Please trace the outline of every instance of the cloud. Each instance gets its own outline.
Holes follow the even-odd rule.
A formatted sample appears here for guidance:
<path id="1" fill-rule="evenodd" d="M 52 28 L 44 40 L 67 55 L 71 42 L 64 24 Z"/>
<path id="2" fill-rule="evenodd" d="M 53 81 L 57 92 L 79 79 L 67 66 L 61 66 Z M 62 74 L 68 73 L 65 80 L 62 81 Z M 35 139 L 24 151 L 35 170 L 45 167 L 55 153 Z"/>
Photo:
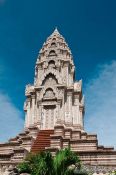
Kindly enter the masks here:
<path id="1" fill-rule="evenodd" d="M 110 62 L 110 63 L 98 66 L 94 74 L 92 79 L 87 83 L 85 90 L 86 103 L 86 107 L 85 112 L 86 110 L 85 117 L 85 127 L 87 131 L 97 133 L 98 135 L 99 142 L 100 146 L 102 144 L 108 146 L 115 146 L 116 149 L 116 61 L 114 61 Z"/>
<path id="2" fill-rule="evenodd" d="M 7 88 L 4 88 L 4 82 L 5 84 L 12 80 L 12 77 L 10 73 L 10 69 L 4 62 L 2 58 L 0 60 L 0 142 L 6 142 L 9 138 L 14 137 L 20 132 L 22 131 L 24 126 L 24 122 L 22 118 L 23 114 L 12 102 L 11 98 L 6 94 Z"/>
<path id="3" fill-rule="evenodd" d="M 1 92 L 0 93 L 0 142 L 2 142 L 6 141 L 10 138 L 16 136 L 16 134 L 17 134 L 22 131 L 23 127 L 23 123 L 24 123 L 23 119 L 21 118 L 22 114 L 12 103 L 9 97 Z"/>

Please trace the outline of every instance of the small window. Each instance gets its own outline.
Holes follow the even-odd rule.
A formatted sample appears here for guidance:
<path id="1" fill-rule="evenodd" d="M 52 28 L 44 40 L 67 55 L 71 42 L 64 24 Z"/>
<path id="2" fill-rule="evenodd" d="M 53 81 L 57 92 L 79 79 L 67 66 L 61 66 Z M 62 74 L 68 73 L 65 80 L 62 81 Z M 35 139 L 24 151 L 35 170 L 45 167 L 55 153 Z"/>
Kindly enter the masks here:
<path id="1" fill-rule="evenodd" d="M 51 42 L 51 47 L 56 47 L 56 43 L 54 41 L 52 44 Z"/>
<path id="2" fill-rule="evenodd" d="M 52 41 L 56 41 L 56 38 L 53 38 Z"/>
<path id="3" fill-rule="evenodd" d="M 52 59 L 51 62 L 50 60 L 48 64 L 50 68 L 55 68 L 55 63 Z"/>
<path id="4" fill-rule="evenodd" d="M 56 52 L 53 50 L 52 49 L 49 53 L 49 56 L 56 56 Z"/>

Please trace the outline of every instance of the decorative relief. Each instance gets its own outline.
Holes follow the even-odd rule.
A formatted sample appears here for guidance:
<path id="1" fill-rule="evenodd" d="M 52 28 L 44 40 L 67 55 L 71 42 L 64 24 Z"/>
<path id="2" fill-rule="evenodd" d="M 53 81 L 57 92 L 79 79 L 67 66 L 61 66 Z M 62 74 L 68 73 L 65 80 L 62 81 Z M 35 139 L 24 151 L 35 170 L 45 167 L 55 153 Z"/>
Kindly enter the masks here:
<path id="1" fill-rule="evenodd" d="M 48 65 L 48 69 L 54 69 L 55 67 L 55 61 L 51 60 L 52 61 L 49 61 Z"/>
<path id="2" fill-rule="evenodd" d="M 27 86 L 26 84 L 25 95 L 28 95 L 32 92 L 34 92 L 34 86 L 33 86 L 29 84 Z"/>
<path id="3" fill-rule="evenodd" d="M 63 83 L 66 84 L 66 80 L 67 80 L 65 75 L 62 80 Z"/>
<path id="4" fill-rule="evenodd" d="M 44 98 L 55 98 L 55 94 L 54 94 L 52 89 L 47 89 L 44 95 Z"/>
<path id="5" fill-rule="evenodd" d="M 64 94 L 64 90 L 62 89 L 58 91 L 58 98 L 63 98 Z"/>
<path id="6" fill-rule="evenodd" d="M 49 77 L 49 74 L 53 75 L 55 78 L 56 80 L 57 78 L 58 83 L 61 84 L 61 78 L 59 76 L 59 72 L 55 69 L 47 69 L 43 75 L 42 74 L 41 79 L 42 83 L 48 75 Z"/>
<path id="7" fill-rule="evenodd" d="M 109 173 L 113 174 L 111 172 L 115 170 L 116 170 L 116 168 L 112 166 L 106 166 L 92 165 L 84 165 L 84 167 L 83 168 L 87 171 L 91 173 L 91 174 L 96 173 L 99 175 L 101 173 L 103 173 L 105 175 L 106 174 L 107 175 Z"/>
<path id="8" fill-rule="evenodd" d="M 75 69 L 74 65 L 73 67 L 72 65 L 71 72 L 72 73 L 74 73 Z"/>
<path id="9" fill-rule="evenodd" d="M 49 106 L 53 105 L 56 105 L 57 102 L 55 101 L 49 101 L 45 102 L 44 100 L 43 104 L 46 105 L 51 105 Z"/>
<path id="10" fill-rule="evenodd" d="M 82 87 L 82 82 L 80 80 L 79 82 L 75 82 L 74 85 L 74 90 L 78 92 L 80 92 Z"/>
<path id="11" fill-rule="evenodd" d="M 56 61 L 56 67 L 60 67 L 60 61 Z"/>
<path id="12" fill-rule="evenodd" d="M 44 85 L 47 86 L 53 86 L 57 84 L 57 83 L 56 79 L 52 77 L 50 77 L 46 78 L 46 80 L 44 81 Z"/>
<path id="13" fill-rule="evenodd" d="M 63 74 L 62 81 L 65 85 L 67 81 L 67 67 L 64 67 L 63 70 Z"/>
<path id="14" fill-rule="evenodd" d="M 45 126 L 46 130 L 48 128 L 53 128 L 54 126 L 54 112 L 55 108 L 53 106 L 49 107 L 51 106 L 46 106 L 44 111 L 45 113 Z"/>
<path id="15" fill-rule="evenodd" d="M 46 62 L 44 62 L 43 67 L 43 69 L 46 69 L 48 67 L 48 63 Z"/>
<path id="16" fill-rule="evenodd" d="M 55 127 L 54 126 L 54 109 L 51 109 L 51 128 Z"/>
<path id="17" fill-rule="evenodd" d="M 43 98 L 47 90 L 48 89 L 52 89 L 53 93 L 57 99 L 58 97 L 58 92 L 57 87 L 53 86 L 52 86 L 48 84 L 48 85 L 45 86 L 41 91 L 39 96 L 39 100 Z"/>
<path id="18" fill-rule="evenodd" d="M 49 56 L 57 56 L 56 51 L 54 50 L 50 50 L 48 57 Z"/>
<path id="19" fill-rule="evenodd" d="M 48 122 L 49 120 L 49 111 L 50 110 L 46 109 L 46 114 L 45 123 L 45 127 L 48 128 L 49 126 Z"/>

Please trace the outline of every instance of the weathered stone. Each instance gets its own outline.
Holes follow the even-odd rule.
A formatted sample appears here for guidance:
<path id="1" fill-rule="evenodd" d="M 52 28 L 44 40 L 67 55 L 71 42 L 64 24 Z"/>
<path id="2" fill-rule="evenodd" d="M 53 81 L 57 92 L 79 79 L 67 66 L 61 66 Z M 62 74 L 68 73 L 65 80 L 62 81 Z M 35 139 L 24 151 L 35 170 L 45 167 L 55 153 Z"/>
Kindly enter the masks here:
<path id="1" fill-rule="evenodd" d="M 11 164 L 14 167 L 24 159 L 27 153 L 31 151 L 34 152 L 35 149 L 32 149 L 35 143 L 36 151 L 45 150 L 51 151 L 53 155 L 61 148 L 65 148 L 70 146 L 71 150 L 77 153 L 80 157 L 82 161 L 85 166 L 85 169 L 89 169 L 93 173 L 100 173 L 104 174 L 110 172 L 115 169 L 116 165 L 116 152 L 113 147 L 109 147 L 99 146 L 96 134 L 88 134 L 84 129 L 84 97 L 82 91 L 82 80 L 78 81 L 75 81 L 75 66 L 73 62 L 73 58 L 70 50 L 65 40 L 57 29 L 47 39 L 42 48 L 37 59 L 35 70 L 34 85 L 27 85 L 25 90 L 26 100 L 24 104 L 25 118 L 25 126 L 24 131 L 14 138 L 10 139 L 8 143 L 0 144 L 0 174 L 8 173 L 8 168 L 10 173 L 12 173 L 12 167 L 10 171 Z M 40 134 L 41 136 L 41 143 L 44 145 L 38 146 L 37 144 L 40 140 Z M 43 133 L 44 133 L 46 137 L 43 137 Z M 45 138 L 46 140 L 42 139 Z"/>

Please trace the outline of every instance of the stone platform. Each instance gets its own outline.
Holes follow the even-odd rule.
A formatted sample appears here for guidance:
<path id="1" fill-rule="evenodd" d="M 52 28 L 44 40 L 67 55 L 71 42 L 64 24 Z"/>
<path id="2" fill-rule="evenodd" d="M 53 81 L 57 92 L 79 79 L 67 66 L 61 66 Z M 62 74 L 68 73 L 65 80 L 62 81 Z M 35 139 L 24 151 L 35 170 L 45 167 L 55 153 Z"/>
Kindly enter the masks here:
<path id="1" fill-rule="evenodd" d="M 8 142 L 1 144 L 0 145 L 0 175 L 4 174 L 5 171 L 12 166 L 13 167 L 15 167 L 18 163 L 22 162 L 26 155 L 30 152 L 32 144 L 33 144 L 34 139 L 36 139 L 36 136 L 38 132 L 38 128 L 35 127 L 31 128 L 32 127 L 28 128 L 29 129 L 21 133 L 14 138 L 11 138 Z"/>
<path id="2" fill-rule="evenodd" d="M 53 130 L 39 130 L 36 128 L 30 128 L 24 132 L 19 134 L 17 137 L 10 139 L 8 143 L 0 144 L 0 164 L 1 174 L 12 165 L 14 168 L 18 163 L 22 162 L 25 157 L 29 152 L 36 153 L 47 150 L 51 152 L 53 156 L 54 156 L 57 151 L 64 148 L 70 147 L 72 151 L 76 152 L 79 156 L 82 161 L 83 165 L 88 169 L 95 173 L 103 173 L 105 174 L 112 171 L 116 169 L 116 149 L 115 151 L 113 147 L 106 147 L 98 145 L 97 135 L 95 134 L 88 134 L 84 131 L 80 130 L 77 130 L 73 128 L 67 128 L 63 126 L 55 126 Z"/>
<path id="3" fill-rule="evenodd" d="M 79 156 L 85 166 L 90 168 L 91 166 L 92 171 L 100 171 L 104 172 L 109 171 L 116 169 L 116 149 L 115 151 L 113 147 L 106 147 L 99 145 L 98 144 L 97 135 L 95 134 L 88 134 L 84 131 L 78 130 L 71 128 L 66 128 L 63 126 L 56 126 L 55 125 L 54 130 L 46 130 L 47 136 L 45 136 L 45 130 L 41 130 L 32 146 L 31 152 L 35 153 L 40 152 L 43 147 L 46 149 L 44 150 L 49 150 L 54 155 L 59 150 L 65 148 L 70 147 L 72 151 L 76 152 Z M 43 136 L 44 140 L 40 140 L 43 139 L 41 138 L 43 132 Z M 37 141 L 40 145 L 37 146 Z"/>

